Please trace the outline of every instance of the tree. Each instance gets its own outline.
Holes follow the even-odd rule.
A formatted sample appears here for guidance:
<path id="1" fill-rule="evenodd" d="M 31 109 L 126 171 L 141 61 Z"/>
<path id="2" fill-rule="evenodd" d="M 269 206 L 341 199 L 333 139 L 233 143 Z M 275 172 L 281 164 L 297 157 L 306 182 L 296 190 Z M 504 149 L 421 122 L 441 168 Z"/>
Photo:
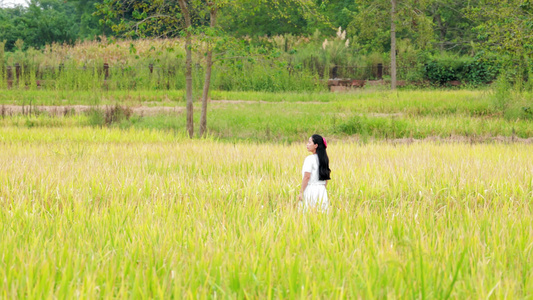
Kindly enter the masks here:
<path id="1" fill-rule="evenodd" d="M 189 10 L 187 4 L 185 0 L 178 0 L 179 5 L 185 22 L 185 33 L 186 67 L 186 81 L 187 123 L 187 130 L 190 138 L 192 138 L 194 134 L 193 112 L 192 77 L 192 61 L 191 38 L 192 24 Z"/>
<path id="2" fill-rule="evenodd" d="M 110 28 L 104 25 L 99 23 L 99 19 L 97 16 L 93 15 L 96 9 L 96 4 L 103 2 L 103 0 L 68 0 L 63 4 L 67 5 L 71 5 L 75 8 L 76 14 L 75 18 L 78 24 L 79 28 L 78 35 L 78 39 L 93 39 L 99 35 L 112 36 L 113 34 Z"/>
<path id="3" fill-rule="evenodd" d="M 237 36 L 271 36 L 287 34 L 302 35 L 312 34 L 313 30 L 312 25 L 306 17 L 303 8 L 295 1 L 285 1 L 242 1 L 239 5 L 225 6 L 221 12 L 220 21 L 221 26 L 230 34 Z M 283 7 L 284 12 L 280 14 L 280 2 Z"/>
<path id="4" fill-rule="evenodd" d="M 216 12 L 223 1 L 189 1 L 185 0 L 171 1 L 141 2 L 133 0 L 113 0 L 97 5 L 98 13 L 104 16 L 104 20 L 114 31 L 127 36 L 144 38 L 149 36 L 170 37 L 183 36 L 185 40 L 186 64 L 185 72 L 186 82 L 186 109 L 187 119 L 186 126 L 189 137 L 194 137 L 193 106 L 192 49 L 192 37 L 195 24 L 198 28 L 205 23 L 205 17 L 206 9 L 213 12 L 208 15 L 212 18 L 210 23 L 213 28 L 216 24 Z M 212 48 L 208 48 L 208 61 L 206 65 L 206 74 L 209 74 L 204 85 L 204 94 L 202 98 L 202 109 L 206 110 L 210 79 L 211 67 Z M 201 127 L 200 135 L 204 134 L 205 125 Z M 202 125 L 204 124 L 206 118 L 202 118 Z M 202 116 L 206 116 L 206 111 L 202 112 Z"/>
<path id="5" fill-rule="evenodd" d="M 67 43 L 71 44 L 79 39 L 92 38 L 102 33 L 106 32 L 106 28 L 98 25 L 94 17 L 90 16 L 94 9 L 94 1 L 35 0 L 29 2 L 27 7 L 19 5 L 7 8 L 0 8 L 0 40 L 6 40 L 6 50 L 11 51 L 14 47 L 15 41 L 19 39 L 24 40 L 24 44 L 28 47 L 40 48 L 47 44 L 56 43 Z"/>
<path id="6" fill-rule="evenodd" d="M 354 17 L 358 12 L 358 4 L 353 0 L 317 0 L 316 4 L 319 10 L 331 23 L 334 28 L 342 27 L 346 29 Z"/>
<path id="7" fill-rule="evenodd" d="M 207 101 L 209 93 L 211 78 L 213 59 L 213 46 L 208 43 L 207 45 L 206 64 L 206 68 L 204 84 L 202 95 L 202 107 L 200 125 L 200 129 L 199 136 L 205 136 L 207 129 Z M 214 3 L 211 3 L 209 8 L 210 14 L 210 28 L 212 29 L 216 27 L 216 22 L 217 18 L 218 8 Z M 213 33 L 213 31 L 210 32 Z"/>
<path id="8" fill-rule="evenodd" d="M 396 20 L 396 0 L 391 0 L 391 8 L 390 12 L 391 16 L 391 67 L 391 88 L 392 90 L 396 89 L 396 79 L 397 81 L 396 74 Z"/>
<path id="9" fill-rule="evenodd" d="M 4 55 L 5 47 L 5 43 L 4 41 L 0 41 L 0 81 L 2 81 L 0 84 L 1 87 L 4 82 L 5 76 Z"/>
<path id="10" fill-rule="evenodd" d="M 475 34 L 471 29 L 479 24 L 479 20 L 471 20 L 467 18 L 466 11 L 469 7 L 474 7 L 479 5 L 479 0 L 471 0 L 467 1 L 459 0 L 432 0 L 427 7 L 427 15 L 432 18 L 433 28 L 438 39 L 437 46 L 441 52 L 449 50 L 463 54 L 473 54 L 472 42 L 476 39 Z"/>
<path id="11" fill-rule="evenodd" d="M 348 28 L 349 32 L 354 32 L 356 40 L 353 42 L 363 45 L 363 51 L 372 52 L 370 51 L 384 52 L 389 50 L 391 55 L 391 88 L 394 89 L 396 85 L 396 40 L 398 35 L 404 38 L 408 38 L 416 42 L 419 48 L 424 49 L 430 48 L 433 35 L 432 24 L 430 20 L 424 12 L 428 2 L 421 0 L 406 0 L 402 1 L 392 0 L 362 0 L 359 4 L 358 11 Z M 374 20 L 369 23 L 368 20 Z"/>
<path id="12" fill-rule="evenodd" d="M 528 80 L 529 61 L 533 58 L 533 6 L 530 0 L 482 0 L 478 6 L 467 9 L 469 19 L 479 21 L 478 26 L 473 29 L 478 34 L 476 44 L 483 49 L 496 52 L 506 65 L 512 69 L 517 62 L 518 71 L 517 74 L 523 80 Z"/>
<path id="13" fill-rule="evenodd" d="M 217 18 L 220 11 L 225 8 L 231 8 L 242 9 L 243 5 L 250 2 L 243 0 L 188 0 L 148 2 L 129 0 L 109 0 L 97 6 L 98 10 L 97 14 L 104 15 L 104 21 L 115 31 L 130 36 L 136 37 L 159 36 L 182 36 L 185 40 L 186 62 L 185 74 L 186 80 L 187 124 L 187 131 L 190 138 L 194 137 L 193 108 L 192 52 L 195 48 L 192 40 L 193 34 L 206 44 L 205 77 L 202 94 L 202 107 L 199 136 L 205 135 L 207 126 L 207 106 L 213 61 L 213 52 L 221 31 L 217 30 Z M 287 16 L 283 3 L 298 3 L 305 15 L 313 11 L 313 0 L 261 0 L 256 2 L 258 4 L 271 3 L 282 16 Z"/>

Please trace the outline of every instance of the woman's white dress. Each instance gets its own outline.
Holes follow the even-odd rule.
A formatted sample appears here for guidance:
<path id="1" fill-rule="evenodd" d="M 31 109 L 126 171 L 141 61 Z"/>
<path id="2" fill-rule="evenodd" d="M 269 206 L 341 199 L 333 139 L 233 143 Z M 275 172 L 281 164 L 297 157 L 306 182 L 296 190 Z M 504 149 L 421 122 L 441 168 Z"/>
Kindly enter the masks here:
<path id="1" fill-rule="evenodd" d="M 327 191 L 326 188 L 326 181 L 319 181 L 319 163 L 317 154 L 313 154 L 306 157 L 302 169 L 302 175 L 303 177 L 307 171 L 311 174 L 308 184 L 303 194 L 303 200 L 300 204 L 304 210 L 313 209 L 318 209 L 326 212 L 329 206 Z"/>

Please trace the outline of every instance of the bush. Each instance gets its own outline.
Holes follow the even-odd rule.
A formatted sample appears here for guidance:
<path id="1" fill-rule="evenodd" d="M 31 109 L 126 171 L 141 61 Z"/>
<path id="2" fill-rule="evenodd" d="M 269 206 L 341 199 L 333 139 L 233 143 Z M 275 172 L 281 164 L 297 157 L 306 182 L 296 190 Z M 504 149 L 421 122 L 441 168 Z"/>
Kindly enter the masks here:
<path id="1" fill-rule="evenodd" d="M 89 119 L 89 125 L 94 126 L 110 126 L 114 124 L 118 124 L 125 120 L 129 120 L 133 113 L 132 109 L 128 107 L 123 107 L 118 105 L 114 105 L 103 109 L 95 108 L 90 109 L 88 113 Z"/>
<path id="2" fill-rule="evenodd" d="M 471 57 L 445 57 L 432 58 L 426 65 L 425 68 L 426 78 L 434 84 L 443 85 L 451 81 L 458 81 L 475 85 L 491 83 L 495 79 L 499 71 L 498 63 L 494 59 L 481 56 Z"/>
<path id="3" fill-rule="evenodd" d="M 367 136 L 371 136 L 383 138 L 399 138 L 409 136 L 410 132 L 406 121 L 395 118 L 372 117 L 372 118 L 361 116 L 353 116 L 353 117 L 343 122 L 337 126 L 334 131 L 338 133 L 342 133 L 350 135 L 358 134 L 364 137 Z"/>

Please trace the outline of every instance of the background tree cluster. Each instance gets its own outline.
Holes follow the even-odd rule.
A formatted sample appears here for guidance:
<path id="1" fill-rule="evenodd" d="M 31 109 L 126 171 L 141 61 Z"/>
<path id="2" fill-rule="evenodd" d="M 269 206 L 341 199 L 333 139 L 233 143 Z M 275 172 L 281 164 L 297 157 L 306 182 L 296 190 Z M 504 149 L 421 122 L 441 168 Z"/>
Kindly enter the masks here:
<path id="1" fill-rule="evenodd" d="M 262 47 L 273 56 L 280 47 L 271 43 L 281 35 L 284 41 L 283 50 L 288 53 L 305 52 L 305 64 L 313 64 L 313 56 L 317 63 L 348 64 L 357 60 L 345 57 L 366 56 L 366 60 L 388 64 L 391 59 L 391 25 L 395 24 L 396 48 L 399 68 L 417 67 L 403 78 L 419 78 L 421 66 L 430 64 L 431 69 L 427 73 L 436 74 L 439 81 L 469 79 L 477 72 L 493 74 L 491 59 L 506 60 L 499 64 L 525 80 L 529 78 L 533 48 L 533 35 L 532 6 L 530 0 L 509 0 L 505 1 L 487 0 L 396 0 L 395 21 L 391 24 L 391 0 L 294 0 L 256 1 L 246 0 L 224 1 L 190 0 L 197 7 L 191 10 L 191 35 L 205 34 L 210 26 L 210 13 L 206 8 L 210 2 L 225 3 L 218 8 L 216 36 L 222 37 L 218 44 L 230 45 L 229 40 L 243 49 L 248 44 Z M 18 47 L 39 49 L 50 43 L 74 43 L 79 40 L 91 40 L 101 36 L 128 36 L 132 38 L 159 37 L 180 37 L 184 35 L 184 22 L 178 1 L 86 0 L 29 0 L 29 6 L 8 7 L 0 8 L 0 41 L 5 41 L 5 51 L 14 51 Z M 350 51 L 334 52 L 331 47 L 327 51 L 331 57 L 324 58 L 319 47 L 307 47 L 294 41 L 296 37 L 307 37 L 314 41 L 324 40 L 333 36 L 340 26 L 345 32 L 350 45 Z M 471 69 L 480 65 L 489 66 L 481 71 Z M 459 67 L 456 63 L 465 61 Z"/>
<path id="2" fill-rule="evenodd" d="M 295 1 L 283 0 L 279 1 L 236 1 L 239 5 L 229 5 L 221 9 L 218 23 L 229 35 L 255 37 L 287 34 L 309 36 L 318 31 L 325 36 L 332 35 L 338 27 L 346 28 L 348 37 L 353 38 L 364 52 L 379 51 L 387 52 L 390 48 L 389 0 L 313 0 L 321 18 L 308 18 L 306 10 Z M 28 7 L 0 8 L 0 40 L 6 40 L 6 51 L 13 49 L 15 41 L 20 38 L 24 41 L 26 46 L 41 47 L 47 43 L 58 42 L 74 43 L 76 40 L 93 39 L 99 35 L 112 36 L 118 34 L 128 20 L 137 20 L 139 11 L 149 14 L 155 11 L 158 2 L 142 1 L 128 1 L 120 11 L 112 16 L 116 22 L 101 22 L 104 17 L 103 13 L 95 14 L 102 7 L 110 7 L 120 2 L 111 0 L 31 0 Z M 398 38 L 408 39 L 419 48 L 445 50 L 466 54 L 471 53 L 475 48 L 472 43 L 479 41 L 483 34 L 479 30 L 492 30 L 490 26 L 482 26 L 488 22 L 495 24 L 505 24 L 506 15 L 519 19 L 516 15 L 526 17 L 522 23 L 527 23 L 529 1 L 525 0 L 495 1 L 473 0 L 469 1 L 451 0 L 407 0 L 398 2 Z M 179 36 L 179 31 L 170 18 L 146 22 L 144 26 L 153 30 L 144 30 L 144 36 Z M 192 15 L 194 25 L 209 25 L 209 14 Z M 168 10 L 174 1 L 169 1 L 162 5 L 166 8 L 165 15 L 176 15 L 179 11 Z M 112 26 L 119 31 L 112 31 Z"/>
<path id="3" fill-rule="evenodd" d="M 87 0 L 83 1 L 45 0 L 31 0 L 28 6 L 20 6 L 0 8 L 0 40 L 5 41 L 5 46 L 7 51 L 12 51 L 15 47 L 15 43 L 19 38 L 23 41 L 26 48 L 29 47 L 40 48 L 47 44 L 56 43 L 73 43 L 77 40 L 89 39 L 93 39 L 99 35 L 108 35 L 112 34 L 110 29 L 100 25 L 97 17 L 93 16 L 96 1 Z"/>

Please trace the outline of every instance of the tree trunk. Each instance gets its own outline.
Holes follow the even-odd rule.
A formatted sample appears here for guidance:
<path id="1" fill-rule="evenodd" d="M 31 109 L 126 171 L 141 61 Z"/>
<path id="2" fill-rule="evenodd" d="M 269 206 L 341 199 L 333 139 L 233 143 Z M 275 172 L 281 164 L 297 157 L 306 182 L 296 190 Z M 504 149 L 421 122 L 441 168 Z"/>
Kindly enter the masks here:
<path id="1" fill-rule="evenodd" d="M 519 74 L 520 78 L 518 79 L 522 82 L 521 83 L 522 88 L 526 82 L 527 83 L 529 80 L 529 66 L 528 61 L 526 56 L 523 51 L 519 56 L 520 58 L 520 67 Z"/>
<path id="2" fill-rule="evenodd" d="M 0 81 L 2 81 L 2 83 L 0 83 L 0 87 L 2 87 L 3 84 L 7 77 L 5 73 L 4 59 L 5 47 L 5 42 L 1 41 L 0 42 Z"/>
<path id="3" fill-rule="evenodd" d="M 446 34 L 446 29 L 443 24 L 441 15 L 438 13 L 437 13 L 434 18 L 438 26 L 438 30 L 440 39 L 440 45 L 439 47 L 442 54 L 444 51 L 444 45 Z"/>
<path id="4" fill-rule="evenodd" d="M 186 62 L 186 69 L 185 73 L 186 81 L 186 96 L 187 124 L 186 126 L 189 137 L 192 138 L 194 133 L 193 108 L 193 97 L 192 93 L 193 89 L 192 84 L 192 61 L 191 38 L 191 31 L 192 25 L 190 15 L 188 10 L 186 0 L 179 0 L 179 5 L 185 20 L 186 40 L 185 38 Z"/>
<path id="5" fill-rule="evenodd" d="M 212 61 L 213 47 L 208 42 L 206 47 L 208 47 L 207 51 L 206 62 L 206 71 L 204 84 L 202 96 L 202 108 L 200 124 L 200 130 L 199 134 L 201 137 L 205 136 L 207 129 L 207 102 L 209 93 L 210 83 L 212 71 Z M 217 8 L 216 4 L 211 3 L 210 14 L 210 27 L 213 28 L 216 26 Z"/>
<path id="6" fill-rule="evenodd" d="M 396 18 L 396 0 L 391 0 L 391 89 L 394 90 L 396 89 L 396 35 L 396 26 L 395 22 Z"/>

